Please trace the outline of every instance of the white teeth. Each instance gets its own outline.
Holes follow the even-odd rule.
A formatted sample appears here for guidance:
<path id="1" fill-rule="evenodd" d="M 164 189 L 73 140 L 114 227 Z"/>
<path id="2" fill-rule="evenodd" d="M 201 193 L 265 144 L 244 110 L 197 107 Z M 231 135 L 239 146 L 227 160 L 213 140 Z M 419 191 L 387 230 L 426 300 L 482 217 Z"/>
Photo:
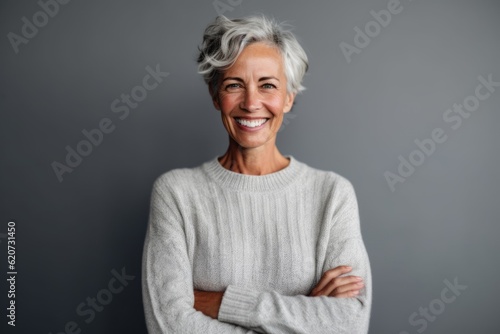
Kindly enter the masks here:
<path id="1" fill-rule="evenodd" d="M 239 118 L 235 118 L 238 123 L 245 126 L 253 128 L 253 127 L 257 127 L 262 125 L 263 124 L 268 120 L 266 119 L 253 120 L 251 121 Z"/>

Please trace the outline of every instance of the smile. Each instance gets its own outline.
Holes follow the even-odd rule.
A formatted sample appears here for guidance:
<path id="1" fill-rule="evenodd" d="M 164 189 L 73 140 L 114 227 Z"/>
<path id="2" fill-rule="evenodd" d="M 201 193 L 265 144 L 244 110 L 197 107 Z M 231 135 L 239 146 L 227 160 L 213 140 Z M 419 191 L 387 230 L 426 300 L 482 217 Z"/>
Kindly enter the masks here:
<path id="1" fill-rule="evenodd" d="M 262 125 L 268 121 L 268 119 L 266 118 L 250 120 L 241 118 L 235 118 L 236 122 L 239 124 L 249 128 L 254 128 L 262 126 Z"/>

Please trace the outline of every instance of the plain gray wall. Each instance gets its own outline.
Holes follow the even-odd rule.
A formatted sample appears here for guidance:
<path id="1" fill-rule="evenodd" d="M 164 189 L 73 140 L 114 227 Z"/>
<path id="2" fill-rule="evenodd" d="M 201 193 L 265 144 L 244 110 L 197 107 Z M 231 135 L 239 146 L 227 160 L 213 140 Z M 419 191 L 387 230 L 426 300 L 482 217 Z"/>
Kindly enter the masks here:
<path id="1" fill-rule="evenodd" d="M 2 325 L 10 333 L 62 333 L 67 323 L 73 320 L 84 333 L 145 333 L 140 284 L 141 259 L 152 183 L 159 174 L 174 168 L 195 166 L 226 151 L 227 136 L 194 63 L 204 27 L 218 15 L 212 1 L 71 1 L 45 22 L 37 1 L 2 0 L 0 7 L 1 24 L 0 130 L 1 142 L 0 175 L 2 269 L 0 279 L 5 282 L 7 221 L 17 221 L 17 327 L 6 326 L 5 307 L 1 313 Z M 444 120 L 453 104 L 473 103 L 479 75 L 500 82 L 499 1 L 403 0 L 389 23 L 378 31 L 370 11 L 387 10 L 388 0 L 338 1 L 232 0 L 225 14 L 232 18 L 261 12 L 290 23 L 310 58 L 310 70 L 303 81 L 307 89 L 298 99 L 278 138 L 278 149 L 314 167 L 337 172 L 353 182 L 358 196 L 363 234 L 372 265 L 374 296 L 370 333 L 500 333 L 497 294 L 499 238 L 500 87 L 490 94 L 455 130 L 458 121 Z M 55 161 L 64 163 L 67 145 L 73 148 L 85 138 L 81 131 L 94 129 L 107 117 L 114 127 L 81 163 L 59 183 L 51 165 Z M 140 85 L 148 67 L 157 66 L 169 74 L 123 121 L 111 108 L 111 102 Z M 447 136 L 407 178 L 392 191 L 383 173 L 398 173 L 399 155 L 406 159 L 418 148 L 414 141 L 428 139 L 437 127 Z M 114 269 L 135 276 L 92 321 L 76 312 L 79 304 L 99 294 L 104 299 Z M 19 45 L 16 54 L 8 33 L 22 35 L 23 16 L 32 22 L 34 13 L 40 26 L 38 33 Z M 364 30 L 367 23 L 373 37 L 347 61 L 340 46 L 342 42 L 355 46 L 356 27 Z M 456 279 L 464 287 L 455 294 L 444 289 Z M 6 296 L 6 285 L 1 284 L 2 301 Z M 431 306 L 428 316 L 419 314 Z M 423 157 L 413 153 L 413 160 Z"/>

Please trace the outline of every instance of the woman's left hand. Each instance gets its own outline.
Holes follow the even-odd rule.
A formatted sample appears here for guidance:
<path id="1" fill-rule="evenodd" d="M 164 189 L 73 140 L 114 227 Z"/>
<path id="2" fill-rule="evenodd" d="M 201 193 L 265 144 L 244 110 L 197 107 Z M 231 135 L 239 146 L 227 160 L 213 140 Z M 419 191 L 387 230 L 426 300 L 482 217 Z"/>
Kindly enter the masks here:
<path id="1" fill-rule="evenodd" d="M 194 307 L 197 311 L 201 311 L 204 314 L 214 319 L 217 319 L 224 292 L 217 292 L 197 290 L 195 288 L 194 293 L 194 299 L 195 297 Z"/>
<path id="2" fill-rule="evenodd" d="M 357 296 L 362 288 L 364 288 L 364 284 L 362 278 L 357 276 L 340 276 L 351 271 L 353 269 L 348 266 L 339 266 L 325 272 L 317 285 L 314 287 L 309 296 L 315 297 L 318 296 L 327 296 L 341 298 L 348 298 Z"/>

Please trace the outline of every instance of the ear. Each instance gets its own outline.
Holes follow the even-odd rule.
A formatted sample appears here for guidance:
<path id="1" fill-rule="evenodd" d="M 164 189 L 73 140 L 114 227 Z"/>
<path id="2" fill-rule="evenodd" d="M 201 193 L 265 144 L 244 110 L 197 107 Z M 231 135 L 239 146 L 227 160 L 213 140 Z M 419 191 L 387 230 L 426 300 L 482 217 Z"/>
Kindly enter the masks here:
<path id="1" fill-rule="evenodd" d="M 213 93 L 215 92 L 214 91 L 211 85 L 209 87 L 209 93 L 212 98 L 212 101 L 214 106 L 216 110 L 220 110 L 220 105 L 218 99 L 218 95 Z"/>
<path id="2" fill-rule="evenodd" d="M 287 93 L 286 98 L 286 99 L 283 112 L 286 113 L 290 111 L 293 105 L 296 94 L 297 93 Z"/>

